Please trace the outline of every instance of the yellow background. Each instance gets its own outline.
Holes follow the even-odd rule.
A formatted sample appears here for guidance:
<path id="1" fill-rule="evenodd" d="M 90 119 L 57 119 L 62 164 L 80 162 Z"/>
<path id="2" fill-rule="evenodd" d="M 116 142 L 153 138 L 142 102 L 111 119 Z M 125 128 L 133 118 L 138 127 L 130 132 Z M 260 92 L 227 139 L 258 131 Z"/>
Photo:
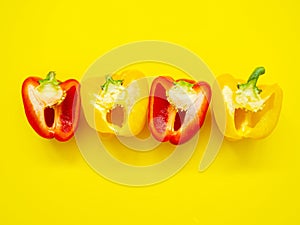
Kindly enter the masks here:
<path id="1" fill-rule="evenodd" d="M 1 39 L 1 138 L 0 176 L 1 180 L 0 193 L 0 224 L 197 224 L 300 224 L 299 209 L 300 191 L 299 134 L 300 121 L 299 100 L 299 45 L 300 31 L 299 4 L 297 0 L 243 1 L 181 1 L 177 3 L 173 1 L 57 1 L 19 1 L 13 0 L 0 3 Z M 67 143 L 59 143 L 53 140 L 45 140 L 36 135 L 27 122 L 23 109 L 21 97 L 21 84 L 26 77 L 32 75 L 44 76 L 50 70 L 55 70 L 62 81 L 72 77 L 80 80 L 87 68 L 100 56 L 113 48 L 130 42 L 150 39 L 168 41 L 186 47 L 201 57 L 216 75 L 227 73 L 246 79 L 255 67 L 262 65 L 266 67 L 266 74 L 260 78 L 260 83 L 279 83 L 284 92 L 283 108 L 278 125 L 272 134 L 266 139 L 254 141 L 246 140 L 235 143 L 224 141 L 218 157 L 208 170 L 202 173 L 198 172 L 198 166 L 203 152 L 197 150 L 190 162 L 175 176 L 164 182 L 153 186 L 136 188 L 118 185 L 104 179 L 92 170 L 83 159 L 74 139 Z"/>

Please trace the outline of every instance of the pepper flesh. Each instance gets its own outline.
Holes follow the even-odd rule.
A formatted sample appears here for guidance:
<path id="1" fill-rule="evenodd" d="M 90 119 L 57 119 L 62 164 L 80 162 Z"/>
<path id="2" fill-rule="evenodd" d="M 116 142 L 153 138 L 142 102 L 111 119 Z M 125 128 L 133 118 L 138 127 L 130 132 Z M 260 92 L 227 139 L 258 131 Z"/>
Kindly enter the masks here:
<path id="1" fill-rule="evenodd" d="M 158 141 L 162 142 L 171 141 L 169 142 L 176 145 L 185 143 L 195 135 L 201 127 L 204 121 L 211 97 L 211 90 L 209 85 L 205 82 L 196 82 L 192 80 L 184 79 L 174 80 L 172 77 L 161 76 L 153 80 L 151 87 L 149 99 L 148 116 L 148 122 L 149 128 L 152 134 Z"/>
<path id="2" fill-rule="evenodd" d="M 213 105 L 216 122 L 226 138 L 230 140 L 238 140 L 244 138 L 255 138 L 253 139 L 263 138 L 269 135 L 275 127 L 278 121 L 281 109 L 283 92 L 278 84 L 268 85 L 261 85 L 257 88 L 256 84 L 259 77 L 264 74 L 265 70 L 263 67 L 257 67 L 247 81 L 239 80 L 228 74 L 221 75 L 217 79 L 217 85 L 214 85 L 214 89 L 218 88 L 222 91 L 223 105 L 225 108 L 225 120 L 226 124 L 224 130 L 222 127 L 222 116 L 218 113 L 222 110 L 219 110 L 222 105 L 217 105 L 217 101 L 213 101 Z M 218 90 L 214 90 L 216 93 Z"/>
<path id="3" fill-rule="evenodd" d="M 50 71 L 45 79 L 37 77 L 29 77 L 25 79 L 22 85 L 22 97 L 24 108 L 28 121 L 34 130 L 42 137 L 50 139 L 50 138 L 54 138 L 60 141 L 67 141 L 73 136 L 78 124 L 80 107 L 79 86 L 79 82 L 74 79 L 70 79 L 63 82 L 56 80 L 55 73 Z"/>
<path id="4" fill-rule="evenodd" d="M 115 74 L 106 77 L 106 82 L 102 85 L 99 94 L 96 95 L 96 101 L 94 105 L 94 109 L 95 129 L 101 133 L 109 133 L 124 136 L 134 136 L 140 133 L 144 128 L 146 120 L 148 100 L 148 83 L 143 73 L 137 70 L 128 70 Z"/>

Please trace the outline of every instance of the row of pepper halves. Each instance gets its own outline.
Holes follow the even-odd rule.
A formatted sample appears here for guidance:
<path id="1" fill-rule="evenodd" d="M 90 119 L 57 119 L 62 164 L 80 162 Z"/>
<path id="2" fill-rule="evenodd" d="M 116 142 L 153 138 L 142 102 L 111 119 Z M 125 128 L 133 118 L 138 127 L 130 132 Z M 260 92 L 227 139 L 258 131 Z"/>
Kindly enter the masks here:
<path id="1" fill-rule="evenodd" d="M 165 76 L 158 76 L 153 80 L 149 91 L 147 80 L 142 72 L 135 70 L 130 70 L 107 77 L 105 82 L 101 86 L 99 93 L 95 94 L 95 101 L 93 101 L 95 128 L 100 133 L 111 133 L 124 136 L 136 136 L 144 129 L 146 123 L 154 138 L 161 142 L 168 141 L 175 145 L 184 143 L 191 139 L 200 129 L 205 119 L 214 89 L 220 93 L 220 99 L 212 102 L 216 122 L 226 138 L 233 140 L 245 138 L 263 138 L 270 134 L 277 124 L 282 104 L 282 90 L 277 84 L 256 86 L 259 76 L 265 73 L 264 67 L 257 67 L 246 82 L 236 79 L 229 74 L 218 76 L 212 91 L 209 84 L 203 81 L 197 81 L 186 79 L 175 79 Z M 38 77 L 28 77 L 22 84 L 22 95 L 25 112 L 28 120 L 33 129 L 41 136 L 45 138 L 55 138 L 60 141 L 67 141 L 73 136 L 79 122 L 80 100 L 79 82 L 73 79 L 62 82 L 56 79 L 54 72 L 50 72 L 44 80 Z M 146 97 L 140 93 L 146 91 L 150 94 Z"/>

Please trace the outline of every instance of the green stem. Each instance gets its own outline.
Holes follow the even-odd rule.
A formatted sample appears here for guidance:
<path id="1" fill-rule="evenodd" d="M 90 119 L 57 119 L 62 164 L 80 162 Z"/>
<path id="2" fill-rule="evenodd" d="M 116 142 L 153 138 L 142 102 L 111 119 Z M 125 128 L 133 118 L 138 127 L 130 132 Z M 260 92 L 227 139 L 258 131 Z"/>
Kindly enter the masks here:
<path id="1" fill-rule="evenodd" d="M 252 88 L 258 95 L 262 90 L 257 87 L 256 84 L 259 77 L 265 73 L 265 68 L 263 67 L 257 67 L 250 76 L 247 82 L 247 83 L 242 84 L 238 84 L 238 89 L 241 89 Z"/>
<path id="2" fill-rule="evenodd" d="M 50 71 L 47 75 L 45 79 L 42 79 L 38 81 L 41 86 L 42 84 L 42 86 L 47 84 L 51 84 L 55 86 L 59 85 L 60 83 L 55 77 L 56 75 L 54 71 Z"/>
<path id="3" fill-rule="evenodd" d="M 182 87 L 192 88 L 194 85 L 193 83 L 189 83 L 189 82 L 183 80 L 179 80 L 179 81 L 173 83 L 176 85 L 178 85 Z"/>
<path id="4" fill-rule="evenodd" d="M 106 77 L 106 81 L 102 86 L 101 84 L 101 89 L 105 91 L 107 91 L 109 84 L 111 84 L 119 86 L 123 84 L 123 80 L 115 80 L 111 77 L 113 76 L 107 75 Z"/>

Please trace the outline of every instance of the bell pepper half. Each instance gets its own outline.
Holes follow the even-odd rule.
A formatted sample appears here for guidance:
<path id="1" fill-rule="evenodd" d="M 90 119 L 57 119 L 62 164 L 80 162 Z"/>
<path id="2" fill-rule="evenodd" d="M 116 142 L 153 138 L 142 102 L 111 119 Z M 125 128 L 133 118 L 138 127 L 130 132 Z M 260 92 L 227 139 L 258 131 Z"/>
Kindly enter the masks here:
<path id="1" fill-rule="evenodd" d="M 94 113 L 95 129 L 101 133 L 109 133 L 124 136 L 134 136 L 140 133 L 143 129 L 147 120 L 148 90 L 148 83 L 143 73 L 137 70 L 128 70 L 108 76 L 106 76 L 106 80 L 101 86 L 100 94 L 96 94 L 96 100 L 94 104 Z"/>
<path id="2" fill-rule="evenodd" d="M 48 74 L 45 79 L 37 77 L 29 77 L 25 79 L 22 85 L 22 98 L 25 111 L 28 120 L 33 129 L 42 137 L 49 139 L 54 138 L 60 141 L 67 141 L 73 136 L 78 124 L 80 107 L 79 84 L 75 79 L 70 79 L 63 82 L 60 81 L 55 78 L 55 73 L 51 71 Z"/>
<path id="3" fill-rule="evenodd" d="M 238 140 L 244 138 L 255 138 L 253 139 L 263 138 L 269 135 L 275 127 L 278 121 L 281 109 L 283 94 L 282 90 L 278 84 L 257 86 L 257 79 L 266 72 L 264 67 L 258 67 L 253 72 L 247 81 L 239 80 L 228 74 L 221 75 L 217 79 L 218 86 L 213 86 L 221 89 L 222 95 L 224 105 L 214 105 L 214 112 L 217 123 L 220 128 L 220 115 L 218 115 L 218 108 L 224 106 L 226 111 L 225 120 L 225 129 L 221 130 L 226 138 L 230 140 Z"/>
<path id="4" fill-rule="evenodd" d="M 174 80 L 173 78 L 165 76 L 159 76 L 153 80 L 150 91 L 148 111 L 148 123 L 150 132 L 158 141 L 163 142 L 169 141 L 171 143 L 176 145 L 185 143 L 189 140 L 196 134 L 203 124 L 209 105 L 211 97 L 211 87 L 205 82 L 197 82 L 192 80 L 184 79 Z"/>

